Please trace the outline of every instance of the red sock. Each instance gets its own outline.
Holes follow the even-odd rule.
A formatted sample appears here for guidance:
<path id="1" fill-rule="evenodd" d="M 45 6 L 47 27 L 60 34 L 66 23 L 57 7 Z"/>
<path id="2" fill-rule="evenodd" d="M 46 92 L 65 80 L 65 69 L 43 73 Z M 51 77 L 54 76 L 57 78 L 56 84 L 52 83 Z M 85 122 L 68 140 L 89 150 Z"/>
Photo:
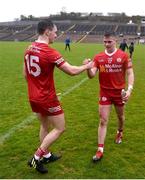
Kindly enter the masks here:
<path id="1" fill-rule="evenodd" d="M 35 153 L 36 154 L 34 154 L 36 159 L 40 159 L 45 153 L 46 152 L 39 147 Z"/>
<path id="2" fill-rule="evenodd" d="M 98 144 L 98 147 L 100 147 L 104 148 L 104 144 Z"/>
<path id="3" fill-rule="evenodd" d="M 104 144 L 98 144 L 98 151 L 101 151 L 103 154 L 104 148 Z"/>

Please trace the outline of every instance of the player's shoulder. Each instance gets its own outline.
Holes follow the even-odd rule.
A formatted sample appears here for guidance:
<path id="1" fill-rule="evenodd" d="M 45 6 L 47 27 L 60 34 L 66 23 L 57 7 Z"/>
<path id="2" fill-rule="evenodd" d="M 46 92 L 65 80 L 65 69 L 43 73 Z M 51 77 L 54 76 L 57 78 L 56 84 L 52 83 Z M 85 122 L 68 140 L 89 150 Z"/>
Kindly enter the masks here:
<path id="1" fill-rule="evenodd" d="M 128 56 L 128 54 L 124 51 L 120 49 L 118 49 L 116 53 L 119 55 L 124 56 Z"/>
<path id="2" fill-rule="evenodd" d="M 54 61 L 61 59 L 62 57 L 61 53 L 57 50 L 49 46 L 48 47 L 47 54 L 48 58 Z"/>
<path id="3" fill-rule="evenodd" d="M 57 53 L 58 51 L 52 47 L 48 45 L 47 46 L 47 51 L 49 51 L 49 53 Z"/>
<path id="4" fill-rule="evenodd" d="M 116 56 L 117 58 L 121 58 L 123 61 L 121 62 L 128 61 L 129 57 L 127 53 L 128 52 L 121 51 L 123 50 L 117 49 L 119 50 L 115 53 L 117 53 Z"/>
<path id="5" fill-rule="evenodd" d="M 94 58 L 95 59 L 97 59 L 103 57 L 105 54 L 105 52 L 101 52 L 97 54 L 96 54 Z"/>

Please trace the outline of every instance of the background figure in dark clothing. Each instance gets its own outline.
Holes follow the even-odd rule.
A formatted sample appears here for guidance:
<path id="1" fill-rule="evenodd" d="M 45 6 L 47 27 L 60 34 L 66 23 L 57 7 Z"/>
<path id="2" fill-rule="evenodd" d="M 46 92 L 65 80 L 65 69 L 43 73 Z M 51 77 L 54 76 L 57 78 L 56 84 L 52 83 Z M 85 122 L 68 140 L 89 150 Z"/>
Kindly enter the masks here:
<path id="1" fill-rule="evenodd" d="M 122 39 L 124 40 L 120 43 L 119 49 L 122 49 L 120 50 L 125 51 L 126 47 L 128 50 L 128 46 L 126 42 L 126 39 Z"/>
<path id="2" fill-rule="evenodd" d="M 70 37 L 67 37 L 65 40 L 65 49 L 66 51 L 68 47 L 69 51 L 70 51 L 70 41 L 71 43 Z"/>
<path id="3" fill-rule="evenodd" d="M 130 43 L 129 48 L 130 58 L 132 58 L 132 55 L 134 51 L 134 43 L 132 41 L 131 44 Z"/>

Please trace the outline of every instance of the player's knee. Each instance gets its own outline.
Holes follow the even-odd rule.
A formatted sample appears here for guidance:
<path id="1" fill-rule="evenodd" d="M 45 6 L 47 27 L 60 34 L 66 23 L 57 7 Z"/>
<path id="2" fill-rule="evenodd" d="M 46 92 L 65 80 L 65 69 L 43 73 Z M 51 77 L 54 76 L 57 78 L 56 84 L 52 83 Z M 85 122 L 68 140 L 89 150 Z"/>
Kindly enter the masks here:
<path id="1" fill-rule="evenodd" d="M 57 130 L 60 135 L 63 134 L 66 129 L 65 127 L 62 127 L 58 129 Z"/>
<path id="2" fill-rule="evenodd" d="M 108 120 L 106 117 L 101 117 L 100 120 L 100 126 L 107 126 Z"/>
<path id="3" fill-rule="evenodd" d="M 66 128 L 64 126 L 61 130 L 61 134 L 65 132 Z"/>

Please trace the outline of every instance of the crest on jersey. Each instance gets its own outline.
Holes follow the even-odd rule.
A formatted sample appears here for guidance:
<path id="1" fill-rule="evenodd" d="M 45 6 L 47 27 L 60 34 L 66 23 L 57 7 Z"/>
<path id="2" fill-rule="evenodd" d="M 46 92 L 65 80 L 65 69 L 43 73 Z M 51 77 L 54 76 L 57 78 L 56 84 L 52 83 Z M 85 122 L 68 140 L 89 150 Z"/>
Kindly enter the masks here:
<path id="1" fill-rule="evenodd" d="M 116 58 L 118 59 L 115 61 L 120 62 L 123 60 L 121 58 Z"/>
<path id="2" fill-rule="evenodd" d="M 107 101 L 107 98 L 103 96 L 101 99 L 103 102 Z"/>
<path id="3" fill-rule="evenodd" d="M 108 58 L 108 63 L 112 63 L 112 58 Z"/>

